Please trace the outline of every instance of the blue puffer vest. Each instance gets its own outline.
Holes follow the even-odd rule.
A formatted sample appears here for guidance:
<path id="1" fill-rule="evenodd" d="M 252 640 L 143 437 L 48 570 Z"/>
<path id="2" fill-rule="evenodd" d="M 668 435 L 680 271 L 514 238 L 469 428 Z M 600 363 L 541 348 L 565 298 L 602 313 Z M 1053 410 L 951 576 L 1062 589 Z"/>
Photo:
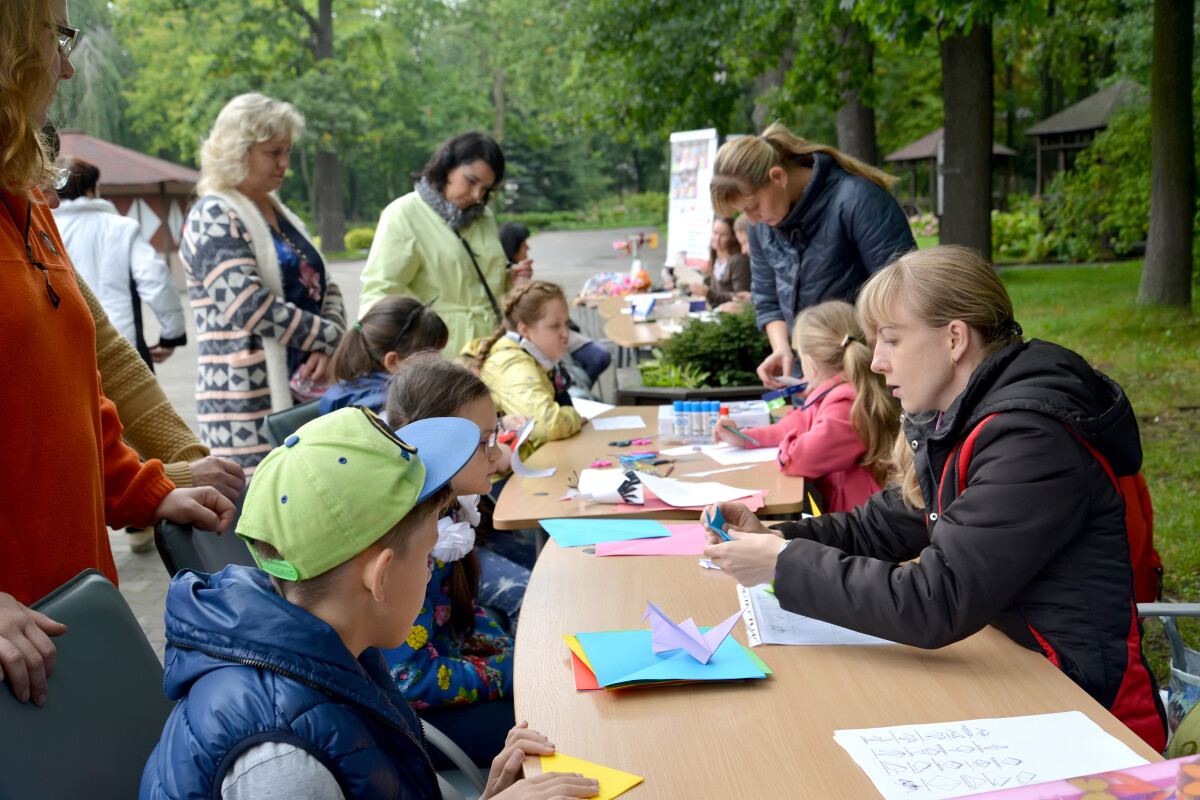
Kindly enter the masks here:
<path id="1" fill-rule="evenodd" d="M 379 650 L 367 649 L 357 661 L 329 625 L 274 593 L 265 572 L 232 565 L 212 576 L 184 570 L 171 582 L 166 603 L 167 648 L 164 687 L 168 699 L 179 699 L 145 768 L 139 795 L 142 800 L 219 797 L 221 781 L 238 756 L 254 745 L 268 741 L 291 742 L 316 757 L 333 773 L 347 798 L 440 798 L 436 775 L 426 753 L 420 723 L 394 685 Z"/>

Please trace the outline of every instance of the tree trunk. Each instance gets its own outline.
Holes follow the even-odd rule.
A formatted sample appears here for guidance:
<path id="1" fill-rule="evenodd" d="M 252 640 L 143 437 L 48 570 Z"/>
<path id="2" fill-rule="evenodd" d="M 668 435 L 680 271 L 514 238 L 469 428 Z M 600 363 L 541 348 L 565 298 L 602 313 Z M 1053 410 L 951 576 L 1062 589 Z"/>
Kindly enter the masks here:
<path id="1" fill-rule="evenodd" d="M 505 130 L 506 103 L 505 94 L 505 67 L 501 65 L 495 68 L 493 76 L 493 97 L 495 108 L 495 116 L 493 137 L 497 143 L 502 143 L 504 138 Z"/>
<path id="2" fill-rule="evenodd" d="M 862 102 L 861 95 L 861 75 L 870 76 L 873 72 L 873 44 L 859 24 L 851 22 L 839 34 L 839 46 L 854 49 L 863 62 L 864 72 L 858 75 L 848 69 L 838 76 L 843 90 L 842 97 L 844 104 L 837 112 L 836 119 L 839 150 L 868 164 L 877 165 L 879 161 L 875 124 L 875 112 L 873 107 Z"/>
<path id="3" fill-rule="evenodd" d="M 315 171 L 318 188 L 319 229 L 322 242 L 322 249 L 326 252 L 340 252 L 345 250 L 344 239 L 345 228 L 344 207 L 340 161 L 331 131 L 325 131 L 318 139 Z M 318 23 L 313 33 L 315 38 L 314 58 L 317 68 L 321 69 L 323 60 L 334 58 L 333 21 L 333 0 L 319 0 Z"/>
<path id="4" fill-rule="evenodd" d="M 1149 231 L 1146 256 L 1139 289 L 1139 301 L 1161 305 L 1191 306 L 1191 278 L 1193 270 L 1193 231 L 1196 178 L 1194 145 L 1192 133 L 1192 0 L 1154 0 L 1151 91 L 1152 165 Z"/>
<path id="5" fill-rule="evenodd" d="M 941 40 L 941 52 L 945 125 L 944 151 L 944 212 L 940 224 L 940 241 L 944 244 L 959 244 L 974 248 L 991 261 L 991 153 L 993 138 L 993 55 L 990 19 L 985 18 L 976 22 L 966 34 L 961 28 Z"/>
<path id="6" fill-rule="evenodd" d="M 789 47 L 784 51 L 776 68 L 768 71 L 754 78 L 753 82 L 754 104 L 751 114 L 752 122 L 757 133 L 761 133 L 767 125 L 768 106 L 759 99 L 769 92 L 782 86 L 788 70 L 794 59 L 794 51 Z"/>

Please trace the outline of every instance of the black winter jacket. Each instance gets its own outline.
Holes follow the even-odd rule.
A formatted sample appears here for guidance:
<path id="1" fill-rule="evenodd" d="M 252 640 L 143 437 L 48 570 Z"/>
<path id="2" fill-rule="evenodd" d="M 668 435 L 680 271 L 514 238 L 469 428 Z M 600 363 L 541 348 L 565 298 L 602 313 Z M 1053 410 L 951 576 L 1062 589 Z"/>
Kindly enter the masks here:
<path id="1" fill-rule="evenodd" d="M 1121 388 L 1074 353 L 1051 343 L 1034 340 L 1011 345 L 984 360 L 940 422 L 904 423 L 925 504 L 924 513 L 907 510 L 893 488 L 876 494 L 857 510 L 779 526 L 790 541 L 776 561 L 776 592 L 784 609 L 917 647 L 936 648 L 964 639 L 991 623 L 1024 647 L 1040 652 L 1157 749 L 1165 745 L 1161 710 L 1141 653 L 1123 501 L 1102 466 L 1080 440 L 1102 453 L 1118 476 L 1135 473 L 1141 464 L 1140 439 L 1133 411 Z M 959 494 L 959 445 L 991 414 L 979 429 L 965 474 L 965 489 Z"/>
<path id="2" fill-rule="evenodd" d="M 908 223 L 893 196 L 866 178 L 849 174 L 829 155 L 815 152 L 813 172 L 802 196 L 778 228 L 762 223 L 748 227 L 751 255 L 752 297 L 760 330 L 776 319 L 787 323 L 789 331 L 797 312 L 825 300 L 855 301 L 858 290 L 867 278 L 900 255 L 916 248 Z"/>

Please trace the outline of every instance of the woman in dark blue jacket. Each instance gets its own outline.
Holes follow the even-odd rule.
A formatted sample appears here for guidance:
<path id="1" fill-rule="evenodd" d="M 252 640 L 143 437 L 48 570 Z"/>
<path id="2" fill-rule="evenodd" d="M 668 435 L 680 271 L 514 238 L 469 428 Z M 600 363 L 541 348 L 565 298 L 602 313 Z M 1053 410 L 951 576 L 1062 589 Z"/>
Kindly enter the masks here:
<path id="1" fill-rule="evenodd" d="M 743 137 L 727 143 L 718 152 L 711 192 L 715 212 L 729 216 L 742 211 L 752 224 L 749 229 L 753 301 L 759 327 L 770 337 L 772 352 L 756 371 L 766 385 L 775 389 L 782 385 L 774 378 L 791 374 L 794 358 L 790 345 L 790 327 L 799 311 L 826 300 L 842 300 L 853 303 L 858 289 L 869 276 L 916 246 L 904 214 L 888 190 L 897 178 L 826 146 L 807 142 L 776 122 L 760 136 Z"/>

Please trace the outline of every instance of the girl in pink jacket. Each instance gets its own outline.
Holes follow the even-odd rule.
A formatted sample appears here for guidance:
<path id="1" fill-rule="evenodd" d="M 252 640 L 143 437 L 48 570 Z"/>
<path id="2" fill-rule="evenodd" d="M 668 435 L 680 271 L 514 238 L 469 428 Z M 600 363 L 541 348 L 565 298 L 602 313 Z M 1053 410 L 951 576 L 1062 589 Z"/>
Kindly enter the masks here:
<path id="1" fill-rule="evenodd" d="M 811 479 L 823 497 L 825 511 L 848 511 L 866 501 L 870 495 L 880 490 L 886 479 L 887 465 L 898 428 L 899 406 L 891 399 L 880 377 L 870 370 L 872 353 L 857 322 L 853 307 L 842 301 L 829 301 L 807 308 L 798 315 L 793 327 L 793 344 L 811 388 L 801 406 L 792 410 L 779 423 L 743 431 L 762 447 L 779 447 L 778 465 L 785 473 Z M 739 447 L 756 446 L 729 430 L 738 428 L 730 419 L 722 419 L 714 432 L 714 440 Z"/>

